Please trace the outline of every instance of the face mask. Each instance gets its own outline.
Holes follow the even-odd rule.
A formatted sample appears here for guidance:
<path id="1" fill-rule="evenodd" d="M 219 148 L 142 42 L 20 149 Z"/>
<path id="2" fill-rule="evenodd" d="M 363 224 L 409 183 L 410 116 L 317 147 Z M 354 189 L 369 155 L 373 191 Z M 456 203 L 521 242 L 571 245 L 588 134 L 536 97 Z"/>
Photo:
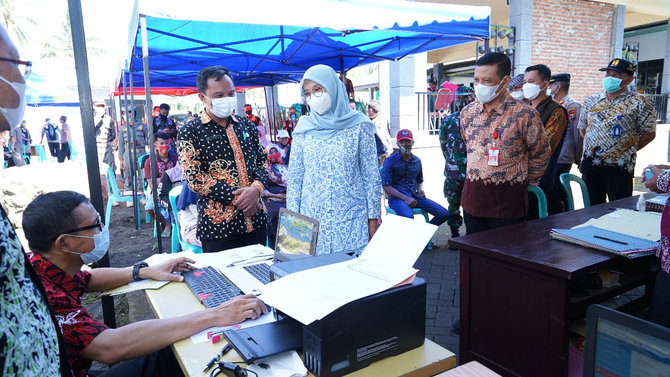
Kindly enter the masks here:
<path id="1" fill-rule="evenodd" d="M 0 108 L 0 111 L 7 121 L 10 129 L 11 130 L 15 129 L 19 124 L 24 116 L 26 101 L 25 93 L 26 89 L 25 83 L 18 83 L 9 81 L 0 75 L 0 79 L 6 83 L 15 90 L 19 97 L 19 102 L 18 107 L 14 108 Z"/>
<path id="2" fill-rule="evenodd" d="M 411 153 L 412 147 L 411 145 L 403 146 L 399 145 L 399 149 L 402 154 L 407 154 Z"/>
<path id="3" fill-rule="evenodd" d="M 510 95 L 515 99 L 519 101 L 521 101 L 525 98 L 524 95 L 523 91 L 515 91 L 510 93 Z"/>
<path id="4" fill-rule="evenodd" d="M 159 153 L 162 154 L 167 154 L 169 151 L 170 146 L 159 146 L 158 149 Z"/>
<path id="5" fill-rule="evenodd" d="M 609 76 L 610 77 L 605 77 L 602 81 L 602 85 L 605 90 L 609 93 L 613 93 L 621 89 L 620 86 L 622 81 L 623 80 L 618 78 Z"/>
<path id="6" fill-rule="evenodd" d="M 328 93 L 324 92 L 320 97 L 316 97 L 312 94 L 307 102 L 311 109 L 317 113 L 317 114 L 322 115 L 330 110 L 332 106 L 332 100 Z"/>
<path id="7" fill-rule="evenodd" d="M 534 100 L 539 94 L 541 92 L 540 85 L 529 83 L 525 83 L 523 86 L 523 93 L 525 98 L 530 100 Z"/>
<path id="8" fill-rule="evenodd" d="M 69 251 L 68 252 L 74 254 L 78 254 L 82 260 L 84 264 L 88 264 L 96 262 L 102 258 L 108 250 L 109 246 L 109 230 L 107 226 L 105 226 L 100 233 L 93 236 L 67 235 L 72 237 L 87 238 L 93 238 L 95 247 L 90 252 L 84 253 L 80 253 Z"/>
<path id="9" fill-rule="evenodd" d="M 493 86 L 488 86 L 481 84 L 477 84 L 474 86 L 476 98 L 483 104 L 491 102 L 497 95 L 497 91 L 500 85 L 500 84 Z"/>
<path id="10" fill-rule="evenodd" d="M 546 91 L 546 95 L 553 98 L 554 96 L 550 87 L 548 87 Z"/>
<path id="11" fill-rule="evenodd" d="M 211 99 L 212 105 L 211 112 L 216 116 L 223 119 L 229 117 L 237 107 L 237 100 L 236 95 L 232 97 L 228 97 L 218 98 Z"/>
<path id="12" fill-rule="evenodd" d="M 268 156 L 270 163 L 282 163 L 281 153 L 275 153 Z"/>

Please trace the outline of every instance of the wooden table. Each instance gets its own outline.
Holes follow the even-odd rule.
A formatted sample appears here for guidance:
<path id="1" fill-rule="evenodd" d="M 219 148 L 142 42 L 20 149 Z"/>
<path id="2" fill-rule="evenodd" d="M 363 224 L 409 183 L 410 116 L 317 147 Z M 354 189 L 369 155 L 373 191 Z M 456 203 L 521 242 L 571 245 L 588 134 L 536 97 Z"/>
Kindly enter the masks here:
<path id="1" fill-rule="evenodd" d="M 401 376 L 414 377 L 433 376 L 454 367 L 456 363 L 455 354 L 426 338 L 424 345 L 405 353 L 378 361 L 363 369 L 348 375 L 357 377 L 372 376 Z M 159 290 L 145 290 L 146 296 L 154 312 L 158 318 L 169 318 L 205 309 L 184 283 L 171 282 Z M 202 371 L 205 365 L 225 344 L 225 340 L 216 344 L 204 342 L 195 344 L 188 338 L 172 344 L 172 348 L 185 375 L 190 376 L 210 376 Z M 221 359 L 225 361 L 242 361 L 241 357 L 233 350 Z M 310 372 L 309 376 L 313 376 Z"/>
<path id="2" fill-rule="evenodd" d="M 568 329 L 570 320 L 584 317 L 588 305 L 604 301 L 638 286 L 652 282 L 653 277 L 650 267 L 653 256 L 633 260 L 551 239 L 548 232 L 553 228 L 569 228 L 605 214 L 612 208 L 634 208 L 638 197 L 633 197 L 552 216 L 541 219 L 460 237 L 448 242 L 460 249 L 460 363 L 476 360 L 503 375 L 518 376 L 566 376 L 568 371 Z M 589 291 L 587 296 L 575 297 L 571 296 L 571 285 L 580 277 L 591 271 L 608 266 L 625 273 L 621 278 L 621 286 Z M 648 298 L 649 288 L 644 299 Z"/>

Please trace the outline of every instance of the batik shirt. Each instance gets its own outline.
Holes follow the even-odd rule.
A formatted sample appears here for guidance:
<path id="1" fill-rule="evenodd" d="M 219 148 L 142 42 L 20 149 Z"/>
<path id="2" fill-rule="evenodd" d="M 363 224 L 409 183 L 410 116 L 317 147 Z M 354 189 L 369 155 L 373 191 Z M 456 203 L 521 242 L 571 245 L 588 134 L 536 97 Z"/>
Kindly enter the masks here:
<path id="1" fill-rule="evenodd" d="M 57 333 L 48 311 L 47 304 L 30 277 L 22 246 L 3 209 L 0 206 L 0 376 L 60 376 L 59 350 Z"/>
<path id="2" fill-rule="evenodd" d="M 447 147 L 444 153 L 445 159 L 445 168 L 444 173 L 445 177 L 455 180 L 465 180 L 467 160 L 467 151 L 461 134 L 460 125 L 460 112 L 456 112 L 444 118 L 440 128 L 439 139 L 441 144 L 443 144 Z"/>
<path id="3" fill-rule="evenodd" d="M 49 304 L 54 311 L 65 341 L 68 359 L 76 377 L 85 377 L 93 361 L 82 357 L 83 350 L 102 332 L 109 327 L 93 319 L 81 303 L 81 299 L 90 280 L 91 274 L 86 271 L 81 271 L 71 276 L 57 266 L 37 254 L 30 254 L 30 260 L 44 286 Z"/>
<path id="4" fill-rule="evenodd" d="M 257 229 L 265 229 L 267 223 L 265 209 L 250 217 L 245 216 L 242 210 L 236 208 L 233 202 L 236 197 L 233 192 L 240 188 L 252 186 L 262 193 L 268 183 L 268 159 L 259 140 L 257 128 L 246 118 L 232 115 L 226 124 L 221 125 L 212 120 L 204 110 L 200 117 L 192 120 L 181 129 L 178 136 L 179 158 L 189 188 L 199 195 L 198 208 L 198 236 L 201 240 L 219 239 L 244 234 Z"/>
<path id="5" fill-rule="evenodd" d="M 618 95 L 610 101 L 604 92 L 590 96 L 586 100 L 582 108 L 579 124 L 579 130 L 586 130 L 584 141 L 582 166 L 605 167 L 616 167 L 627 171 L 632 174 L 634 170 L 639 139 L 642 134 L 656 132 L 656 119 L 654 105 L 651 101 L 636 93 L 627 91 Z"/>
<path id="6" fill-rule="evenodd" d="M 661 267 L 665 272 L 670 274 L 670 244 L 669 240 L 670 236 L 670 198 L 667 199 L 663 210 L 661 220 L 661 237 L 656 255 L 661 260 Z M 670 172 L 665 171 L 660 173 L 657 179 L 657 188 L 663 192 L 670 193 Z"/>
<path id="7" fill-rule="evenodd" d="M 489 218 L 519 218 L 525 216 L 526 194 L 527 184 L 537 184 L 544 172 L 551 154 L 551 149 L 538 112 L 523 102 L 514 100 L 504 89 L 501 94 L 492 101 L 487 112 L 481 102 L 475 101 L 464 108 L 460 114 L 461 129 L 467 151 L 467 171 L 462 197 L 462 206 L 465 212 L 473 216 Z M 488 166 L 488 154 L 492 147 L 499 148 L 499 162 L 497 166 Z"/>

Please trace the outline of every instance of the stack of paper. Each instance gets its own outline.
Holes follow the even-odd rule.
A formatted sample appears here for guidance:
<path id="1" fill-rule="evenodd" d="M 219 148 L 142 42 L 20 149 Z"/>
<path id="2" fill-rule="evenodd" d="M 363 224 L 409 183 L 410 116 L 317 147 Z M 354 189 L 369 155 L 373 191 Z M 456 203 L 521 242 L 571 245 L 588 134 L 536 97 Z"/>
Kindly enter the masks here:
<path id="1" fill-rule="evenodd" d="M 668 199 L 668 195 L 666 194 L 662 194 L 664 195 L 659 195 L 649 199 L 645 200 L 645 210 L 647 211 L 658 212 L 662 212 L 666 202 Z"/>
<path id="2" fill-rule="evenodd" d="M 550 233 L 552 238 L 611 253 L 629 258 L 631 259 L 648 255 L 654 254 L 658 246 L 658 242 L 652 241 L 645 239 L 588 225 L 571 229 L 553 229 Z"/>

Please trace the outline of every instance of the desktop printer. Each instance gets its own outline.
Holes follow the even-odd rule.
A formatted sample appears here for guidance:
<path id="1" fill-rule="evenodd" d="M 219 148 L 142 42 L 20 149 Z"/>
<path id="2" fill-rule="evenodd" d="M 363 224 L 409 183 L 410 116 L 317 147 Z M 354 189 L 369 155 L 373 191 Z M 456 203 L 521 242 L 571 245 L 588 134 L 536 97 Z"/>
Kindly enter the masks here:
<path id="1" fill-rule="evenodd" d="M 415 278 L 411 284 L 401 286 L 368 296 L 347 304 L 331 313 L 322 319 L 303 327 L 302 335 L 304 364 L 314 374 L 321 377 L 340 376 L 361 369 L 378 360 L 405 352 L 423 345 L 425 337 L 426 295 L 426 282 L 420 278 Z"/>

